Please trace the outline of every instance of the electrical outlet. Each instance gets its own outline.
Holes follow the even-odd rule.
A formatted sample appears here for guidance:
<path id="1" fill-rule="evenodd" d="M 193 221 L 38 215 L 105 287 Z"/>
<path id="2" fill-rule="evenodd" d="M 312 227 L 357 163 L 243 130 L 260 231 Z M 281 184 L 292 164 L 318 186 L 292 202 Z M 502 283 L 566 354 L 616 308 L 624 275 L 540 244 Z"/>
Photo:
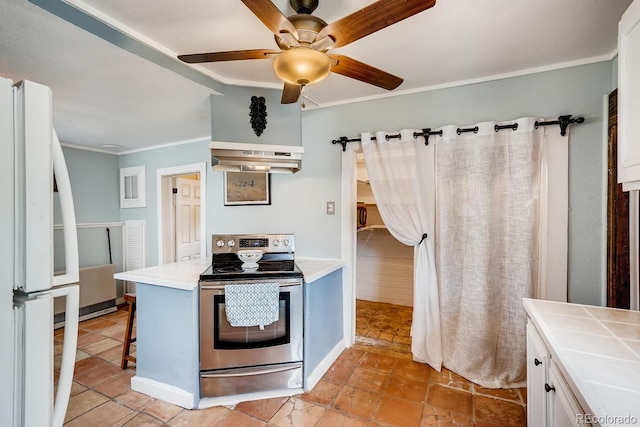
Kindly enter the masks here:
<path id="1" fill-rule="evenodd" d="M 335 213 L 335 201 L 328 201 L 326 205 L 326 214 L 329 215 L 334 215 Z"/>

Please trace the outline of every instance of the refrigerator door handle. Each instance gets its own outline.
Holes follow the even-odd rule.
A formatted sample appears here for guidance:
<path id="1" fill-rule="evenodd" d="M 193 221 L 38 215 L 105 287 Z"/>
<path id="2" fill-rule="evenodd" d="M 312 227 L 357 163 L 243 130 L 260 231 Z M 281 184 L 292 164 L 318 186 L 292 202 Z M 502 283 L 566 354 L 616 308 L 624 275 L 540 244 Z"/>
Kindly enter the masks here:
<path id="1" fill-rule="evenodd" d="M 52 129 L 52 149 L 53 167 L 58 189 L 62 218 L 64 240 L 65 258 L 65 274 L 57 275 L 53 277 L 53 285 L 57 286 L 79 282 L 79 262 L 77 232 L 76 220 L 70 181 L 67 168 L 59 139 L 54 129 Z"/>
<path id="2" fill-rule="evenodd" d="M 79 311 L 79 284 L 50 289 L 54 298 L 66 296 L 65 319 L 63 349 L 58 386 L 53 409 L 53 427 L 59 427 L 63 426 L 64 421 L 69 401 L 73 378 L 75 363 L 78 333 Z"/>

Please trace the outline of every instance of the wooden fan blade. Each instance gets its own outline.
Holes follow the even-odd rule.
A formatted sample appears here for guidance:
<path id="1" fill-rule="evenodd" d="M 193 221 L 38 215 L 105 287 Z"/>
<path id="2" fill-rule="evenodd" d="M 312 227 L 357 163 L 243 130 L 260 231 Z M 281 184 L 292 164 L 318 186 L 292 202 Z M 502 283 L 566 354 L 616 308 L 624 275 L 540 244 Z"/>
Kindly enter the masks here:
<path id="1" fill-rule="evenodd" d="M 329 36 L 336 41 L 332 48 L 335 48 L 343 46 L 414 15 L 434 6 L 437 0 L 380 0 L 328 25 L 318 33 L 316 40 L 320 40 L 324 37 Z"/>
<path id="2" fill-rule="evenodd" d="M 287 104 L 296 103 L 301 93 L 301 86 L 287 83 L 284 83 L 284 86 L 281 101 L 282 104 Z"/>
<path id="3" fill-rule="evenodd" d="M 295 27 L 281 12 L 271 0 L 241 0 L 252 12 L 270 31 L 276 35 L 280 35 L 282 33 L 288 33 L 294 36 L 296 40 L 299 38 Z"/>
<path id="4" fill-rule="evenodd" d="M 331 66 L 331 71 L 357 80 L 389 90 L 397 88 L 403 81 L 403 79 L 344 55 L 338 55 L 330 54 L 329 57 L 334 60 L 334 65 Z"/>
<path id="5" fill-rule="evenodd" d="M 261 49 L 256 49 L 252 50 L 246 50 L 232 51 L 218 52 L 194 54 L 179 55 L 178 58 L 182 61 L 188 63 L 197 63 L 216 62 L 229 61 L 253 59 L 265 59 L 272 55 L 281 53 L 280 51 Z"/>

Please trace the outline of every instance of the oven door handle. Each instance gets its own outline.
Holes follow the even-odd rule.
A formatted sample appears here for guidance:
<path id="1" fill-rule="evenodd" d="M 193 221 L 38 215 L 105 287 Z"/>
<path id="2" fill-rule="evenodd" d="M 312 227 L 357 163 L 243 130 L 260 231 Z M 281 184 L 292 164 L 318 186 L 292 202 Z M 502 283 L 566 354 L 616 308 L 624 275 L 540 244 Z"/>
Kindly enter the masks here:
<path id="1" fill-rule="evenodd" d="M 225 284 L 209 284 L 205 281 L 200 281 L 200 286 L 201 290 L 225 290 Z M 302 281 L 298 281 L 291 283 L 279 282 L 280 289 L 288 288 L 302 285 Z M 268 280 L 264 280 L 259 282 L 260 283 L 268 282 Z M 238 281 L 233 283 L 239 283 Z M 251 283 L 250 281 L 246 283 Z"/>
<path id="2" fill-rule="evenodd" d="M 201 373 L 201 378 L 217 378 L 234 377 L 251 376 L 269 374 L 283 372 L 291 370 L 299 369 L 302 365 L 301 363 L 297 363 L 292 365 L 288 364 L 285 366 L 280 366 L 272 367 L 264 369 L 258 369 L 250 368 L 252 369 L 243 368 L 236 370 L 231 370 L 223 372 L 217 373 Z"/>

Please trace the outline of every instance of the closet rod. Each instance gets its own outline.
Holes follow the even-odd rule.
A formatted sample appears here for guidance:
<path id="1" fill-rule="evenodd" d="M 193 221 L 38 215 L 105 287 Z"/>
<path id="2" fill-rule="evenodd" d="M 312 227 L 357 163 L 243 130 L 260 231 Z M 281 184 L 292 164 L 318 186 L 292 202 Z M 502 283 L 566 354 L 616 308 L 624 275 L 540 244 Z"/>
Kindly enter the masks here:
<path id="1" fill-rule="evenodd" d="M 583 117 L 571 118 L 571 115 L 561 115 L 557 120 L 551 121 L 535 122 L 533 126 L 537 129 L 539 126 L 560 125 L 560 132 L 561 136 L 566 136 L 566 130 L 569 124 L 579 124 L 584 123 L 585 119 Z M 429 136 L 434 135 L 443 136 L 443 130 L 436 131 L 432 131 L 431 128 L 426 128 L 421 132 L 414 132 L 413 137 L 416 138 L 420 136 L 425 136 L 425 145 L 428 145 Z M 361 138 L 349 138 L 344 136 L 337 139 L 332 140 L 332 144 L 341 144 L 343 152 L 346 152 L 346 147 L 347 143 L 352 142 L 361 141 Z M 511 129 L 515 132 L 518 128 L 518 124 L 516 123 L 505 125 L 495 125 L 494 128 L 495 132 L 505 129 Z M 466 132 L 478 133 L 479 128 L 476 126 L 472 128 L 457 128 L 457 134 L 459 135 Z M 400 138 L 400 134 L 394 135 L 386 135 L 385 138 L 387 140 Z M 371 139 L 376 140 L 376 136 L 372 136 Z"/>

